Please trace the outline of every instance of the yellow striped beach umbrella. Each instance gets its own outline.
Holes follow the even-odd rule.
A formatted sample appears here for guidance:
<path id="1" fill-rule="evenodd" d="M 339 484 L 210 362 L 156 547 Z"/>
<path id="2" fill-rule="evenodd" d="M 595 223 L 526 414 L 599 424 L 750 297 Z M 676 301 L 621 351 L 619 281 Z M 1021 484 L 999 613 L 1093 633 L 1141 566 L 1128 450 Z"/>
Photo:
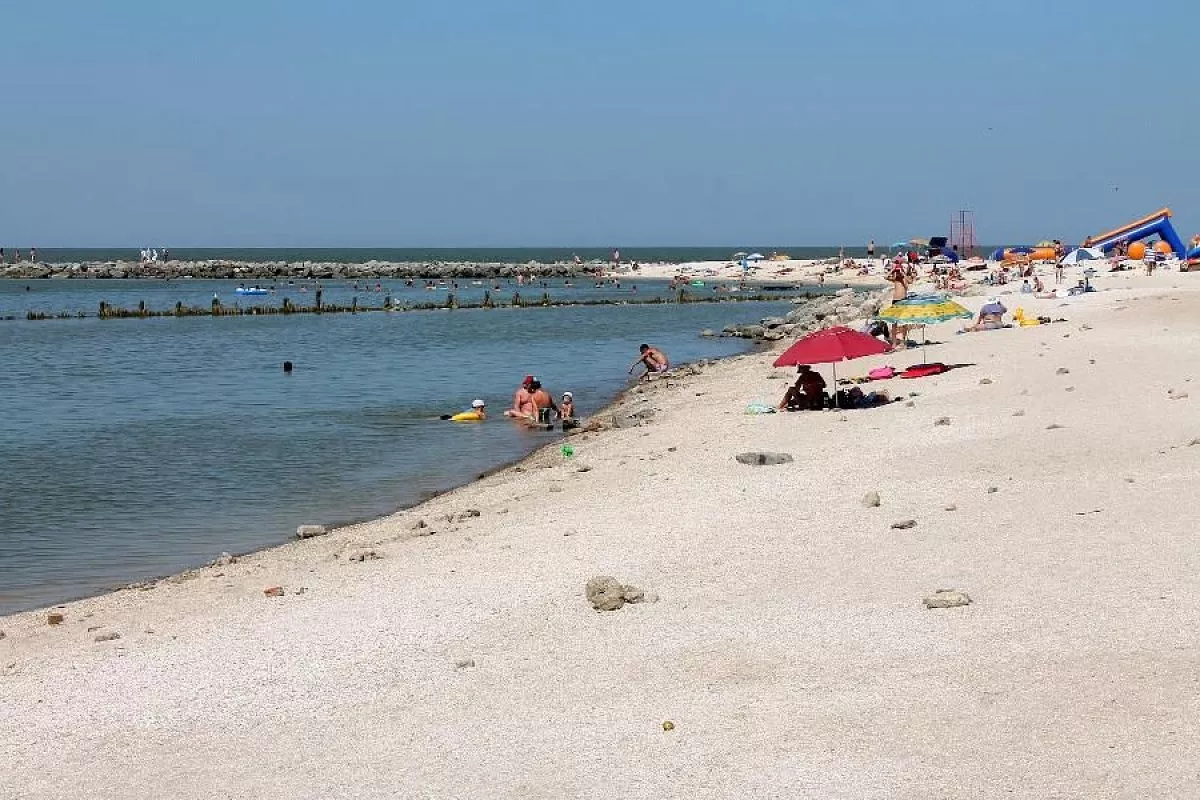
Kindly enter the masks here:
<path id="1" fill-rule="evenodd" d="M 953 300 L 946 294 L 925 294 L 909 296 L 882 309 L 874 318 L 895 325 L 923 326 L 962 318 L 969 319 L 975 316 L 970 311 Z M 924 356 L 924 330 L 923 332 L 923 358 Z"/>

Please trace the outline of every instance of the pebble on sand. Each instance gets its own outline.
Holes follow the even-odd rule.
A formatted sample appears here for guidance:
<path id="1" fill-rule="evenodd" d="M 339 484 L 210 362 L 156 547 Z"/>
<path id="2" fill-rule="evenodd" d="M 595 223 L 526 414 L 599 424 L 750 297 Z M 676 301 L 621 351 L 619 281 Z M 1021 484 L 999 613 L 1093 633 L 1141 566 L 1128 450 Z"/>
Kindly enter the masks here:
<path id="1" fill-rule="evenodd" d="M 873 508 L 881 506 L 881 499 L 879 493 L 876 491 L 870 491 L 864 495 L 861 502 L 864 506 Z"/>
<path id="2" fill-rule="evenodd" d="M 585 593 L 588 600 L 596 611 L 613 611 L 618 610 L 626 604 L 641 603 L 646 599 L 644 592 L 638 587 L 631 585 L 623 585 L 613 577 L 604 575 L 591 578 L 585 586 Z"/>
<path id="3" fill-rule="evenodd" d="M 669 731 L 674 730 L 675 726 L 672 720 L 667 720 L 662 723 L 662 727 L 664 731 Z"/>
<path id="4" fill-rule="evenodd" d="M 923 603 L 927 609 L 938 609 L 959 607 L 969 605 L 972 601 L 970 597 L 964 592 L 958 590 L 946 589 L 939 589 L 933 594 L 924 598 Z"/>
<path id="5" fill-rule="evenodd" d="M 374 549 L 361 549 L 351 552 L 348 556 L 348 560 L 352 562 L 364 562 L 368 560 L 376 560 L 382 558 Z"/>
<path id="6" fill-rule="evenodd" d="M 1052 423 L 1046 426 L 1046 430 L 1052 430 L 1061 429 L 1065 426 L 1057 423 Z"/>
<path id="7" fill-rule="evenodd" d="M 936 418 L 933 425 L 938 426 L 946 426 L 951 424 L 951 418 L 947 416 Z"/>
<path id="8" fill-rule="evenodd" d="M 982 385 L 989 385 L 993 383 L 993 380 L 985 377 L 980 379 L 979 384 Z"/>
<path id="9" fill-rule="evenodd" d="M 475 661 L 472 657 L 462 657 L 455 660 L 455 669 L 462 669 L 473 668 L 477 665 Z"/>
<path id="10" fill-rule="evenodd" d="M 912 519 L 908 519 L 891 523 L 891 529 L 909 529 L 915 527 L 917 524 L 916 520 Z"/>
<path id="11" fill-rule="evenodd" d="M 325 526 L 313 524 L 299 525 L 296 531 L 296 537 L 300 539 L 306 539 L 326 535 L 328 531 Z"/>
<path id="12" fill-rule="evenodd" d="M 104 642 L 118 640 L 121 638 L 121 634 L 117 632 L 109 632 L 107 633 L 97 634 L 94 638 L 94 642 Z"/>
<path id="13" fill-rule="evenodd" d="M 1056 371 L 1056 375 L 1064 375 L 1069 374 L 1070 370 L 1064 367 L 1059 367 Z"/>
<path id="14" fill-rule="evenodd" d="M 47 624 L 53 626 L 59 625 L 63 623 L 65 619 L 64 615 L 61 613 L 53 612 L 48 614 L 47 619 Z"/>
<path id="15" fill-rule="evenodd" d="M 273 586 L 262 590 L 267 597 L 280 597 L 284 595 L 284 588 L 281 586 Z"/>
<path id="16" fill-rule="evenodd" d="M 793 457 L 787 453 L 763 452 L 744 452 L 736 455 L 735 458 L 739 463 L 758 466 L 769 465 L 776 465 L 794 462 Z"/>

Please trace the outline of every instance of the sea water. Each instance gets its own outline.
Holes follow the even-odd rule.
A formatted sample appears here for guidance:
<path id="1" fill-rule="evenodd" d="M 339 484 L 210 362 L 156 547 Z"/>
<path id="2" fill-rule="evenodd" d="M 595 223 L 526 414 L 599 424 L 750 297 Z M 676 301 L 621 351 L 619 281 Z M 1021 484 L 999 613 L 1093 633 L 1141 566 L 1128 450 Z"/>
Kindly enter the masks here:
<path id="1" fill-rule="evenodd" d="M 583 416 L 604 405 L 630 381 L 627 369 L 642 341 L 662 347 L 676 363 L 737 353 L 748 345 L 740 340 L 700 337 L 700 330 L 784 313 L 785 302 L 605 306 L 215 318 L 0 321 L 0 613 L 46 605 L 205 563 L 224 551 L 240 553 L 284 542 L 300 523 L 335 524 L 383 515 L 465 482 L 563 435 L 523 429 L 500 417 L 524 374 L 536 374 L 556 397 L 570 389 Z M 100 292 L 59 281 L 53 305 L 93 309 L 102 298 Z M 437 416 L 467 409 L 475 397 L 486 399 L 492 418 L 481 424 L 442 423 Z M 105 295 L 146 296 L 147 287 L 109 281 Z M 24 284 L 7 283 L 0 295 L 24 297 Z M 187 289 L 211 297 L 212 285 Z M 280 368 L 285 359 L 295 364 L 290 376 Z M 28 294 L 50 291 L 42 280 Z"/>

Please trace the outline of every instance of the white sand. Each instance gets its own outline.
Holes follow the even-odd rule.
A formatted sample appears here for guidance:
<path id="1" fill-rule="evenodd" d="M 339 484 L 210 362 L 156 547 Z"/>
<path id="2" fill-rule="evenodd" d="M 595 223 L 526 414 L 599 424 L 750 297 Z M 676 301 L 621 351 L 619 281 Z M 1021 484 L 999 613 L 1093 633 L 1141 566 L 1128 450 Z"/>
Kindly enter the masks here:
<path id="1" fill-rule="evenodd" d="M 618 274 L 610 270 L 605 274 L 625 280 L 631 280 L 637 277 L 661 279 L 679 278 L 698 279 L 706 281 L 735 282 L 744 281 L 749 284 L 768 283 L 794 283 L 817 284 L 823 281 L 831 286 L 875 286 L 883 282 L 885 272 L 882 261 L 878 258 L 869 262 L 859 261 L 860 266 L 865 263 L 871 267 L 871 274 L 861 277 L 854 268 L 834 272 L 834 260 L 792 259 L 780 261 L 762 260 L 748 272 L 743 271 L 738 261 L 711 261 L 676 263 L 658 263 L 640 264 L 636 274 L 625 267 Z"/>
<path id="2" fill-rule="evenodd" d="M 777 400 L 785 388 L 767 353 L 745 356 L 628 397 L 627 407 L 658 410 L 649 426 L 578 436 L 571 460 L 553 451 L 403 514 L 197 572 L 186 579 L 69 604 L 64 625 L 49 627 L 45 611 L 0 619 L 0 798 L 36 798 L 629 797 L 983 798 L 988 797 L 1198 797 L 1200 573 L 1195 497 L 1199 438 L 1200 277 L 1165 272 L 1153 277 L 1102 276 L 1101 292 L 1067 301 L 1025 301 L 1027 311 L 1069 318 L 1068 324 L 955 336 L 953 323 L 931 329 L 930 359 L 972 364 L 939 377 L 881 384 L 919 397 L 875 410 L 747 416 L 746 403 Z M 583 598 L 584 582 L 606 573 L 660 595 L 661 600 L 597 614 Z M 975 599 L 967 608 L 925 610 L 922 596 L 953 586 Z M 791 452 L 793 464 L 750 468 L 732 458 L 746 449 Z M 904 353 L 844 364 L 843 375 L 921 359 Z M 361 564 L 333 557 L 365 544 L 384 557 Z M 469 508 L 482 516 L 448 524 L 442 515 Z M 422 517 L 437 533 L 417 538 L 409 528 Z M 883 496 L 880 509 L 859 500 L 870 489 Z M 112 630 L 121 640 L 96 644 L 94 635 Z M 282 599 L 262 595 L 273 584 L 288 588 Z M 908 517 L 918 526 L 894 531 L 889 524 Z"/>

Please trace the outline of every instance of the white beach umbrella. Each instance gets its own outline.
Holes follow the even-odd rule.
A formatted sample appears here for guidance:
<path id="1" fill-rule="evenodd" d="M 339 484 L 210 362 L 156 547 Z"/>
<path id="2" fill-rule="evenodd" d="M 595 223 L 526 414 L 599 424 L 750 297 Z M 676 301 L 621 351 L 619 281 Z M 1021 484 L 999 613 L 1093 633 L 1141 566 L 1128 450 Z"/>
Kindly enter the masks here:
<path id="1" fill-rule="evenodd" d="M 760 253 L 752 253 L 745 257 L 750 261 L 760 261 L 765 259 L 765 256 Z"/>
<path id="2" fill-rule="evenodd" d="M 1079 248 L 1066 255 L 1062 262 L 1065 265 L 1074 265 L 1082 262 L 1094 260 L 1103 260 L 1105 257 L 1102 251 L 1097 248 Z"/>

